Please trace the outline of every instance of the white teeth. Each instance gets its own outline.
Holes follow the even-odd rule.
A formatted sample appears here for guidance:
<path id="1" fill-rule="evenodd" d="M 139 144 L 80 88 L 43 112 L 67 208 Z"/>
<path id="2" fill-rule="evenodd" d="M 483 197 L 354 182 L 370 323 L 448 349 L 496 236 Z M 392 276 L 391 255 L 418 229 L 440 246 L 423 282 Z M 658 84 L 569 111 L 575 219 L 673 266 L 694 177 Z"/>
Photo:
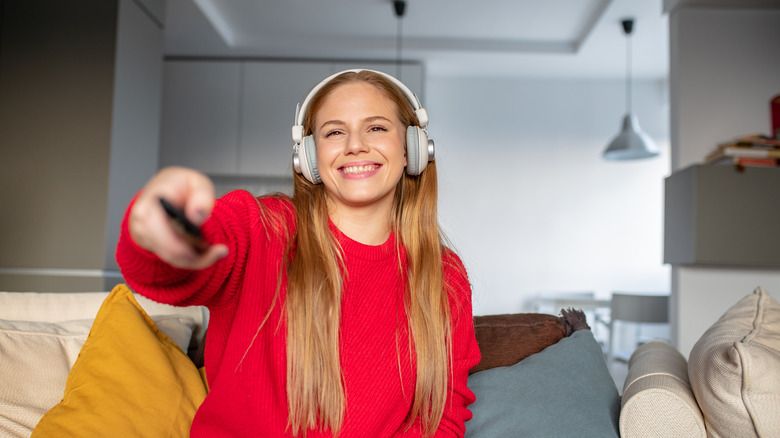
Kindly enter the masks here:
<path id="1" fill-rule="evenodd" d="M 358 166 L 344 167 L 342 171 L 347 174 L 355 174 L 373 171 L 376 167 L 373 165 L 364 165 L 362 166 Z"/>

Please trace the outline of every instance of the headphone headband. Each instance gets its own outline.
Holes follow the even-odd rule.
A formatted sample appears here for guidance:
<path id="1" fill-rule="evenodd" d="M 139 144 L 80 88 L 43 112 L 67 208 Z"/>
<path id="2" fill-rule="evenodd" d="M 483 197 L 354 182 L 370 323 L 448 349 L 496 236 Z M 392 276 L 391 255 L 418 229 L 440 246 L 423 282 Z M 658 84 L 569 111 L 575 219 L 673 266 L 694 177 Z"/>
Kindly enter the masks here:
<path id="1" fill-rule="evenodd" d="M 362 71 L 369 71 L 379 75 L 387 79 L 397 86 L 407 98 L 412 106 L 420 124 L 423 129 L 427 127 L 428 123 L 427 111 L 422 106 L 417 96 L 404 84 L 396 78 L 390 75 L 380 71 L 368 69 L 349 69 L 338 72 L 327 77 L 312 88 L 301 104 L 297 105 L 295 117 L 295 123 L 292 129 L 292 136 L 293 140 L 296 144 L 300 144 L 304 137 L 304 129 L 303 125 L 306 112 L 312 98 L 316 95 L 319 90 L 336 77 L 349 72 L 358 73 Z"/>

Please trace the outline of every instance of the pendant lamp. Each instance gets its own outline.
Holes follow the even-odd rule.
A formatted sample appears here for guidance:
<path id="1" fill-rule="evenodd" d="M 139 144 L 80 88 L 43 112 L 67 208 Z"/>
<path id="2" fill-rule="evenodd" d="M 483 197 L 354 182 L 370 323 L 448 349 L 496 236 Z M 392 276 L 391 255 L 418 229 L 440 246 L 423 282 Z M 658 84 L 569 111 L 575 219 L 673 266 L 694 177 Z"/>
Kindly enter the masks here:
<path id="1" fill-rule="evenodd" d="M 631 49 L 630 36 L 633 30 L 634 19 L 626 19 L 621 22 L 626 39 L 627 44 L 626 69 L 626 113 L 623 118 L 621 131 L 610 143 L 607 148 L 603 153 L 603 158 L 609 160 L 629 160 L 653 157 L 659 155 L 659 150 L 657 146 L 650 137 L 641 130 L 636 116 L 631 113 Z"/>

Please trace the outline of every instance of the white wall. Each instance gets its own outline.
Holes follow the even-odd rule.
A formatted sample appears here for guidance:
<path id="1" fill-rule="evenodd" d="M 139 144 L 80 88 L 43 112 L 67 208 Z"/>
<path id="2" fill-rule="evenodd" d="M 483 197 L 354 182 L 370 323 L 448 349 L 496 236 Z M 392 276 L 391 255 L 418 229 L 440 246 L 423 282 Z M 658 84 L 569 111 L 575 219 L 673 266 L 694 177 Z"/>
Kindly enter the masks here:
<path id="1" fill-rule="evenodd" d="M 627 162 L 602 161 L 600 153 L 618 132 L 625 107 L 625 80 L 475 79 L 428 77 L 424 104 L 431 118 L 429 133 L 436 142 L 440 187 L 440 217 L 443 226 L 464 260 L 474 289 L 474 314 L 507 313 L 528 310 L 528 301 L 541 291 L 593 291 L 604 298 L 614 290 L 669 292 L 669 267 L 662 264 L 663 180 L 669 173 L 667 89 L 663 81 L 634 81 L 634 109 L 644 130 L 661 145 L 662 155 L 652 159 Z"/>
<path id="2" fill-rule="evenodd" d="M 698 162 L 719 143 L 737 136 L 758 133 L 770 134 L 769 100 L 780 91 L 780 10 L 683 8 L 670 13 L 670 58 L 672 167 L 677 170 Z M 686 357 L 704 331 L 734 303 L 760 285 L 776 298 L 780 300 L 780 270 L 762 270 L 696 267 L 674 267 L 672 277 L 672 340 Z M 767 238 L 776 238 L 768 233 Z"/>

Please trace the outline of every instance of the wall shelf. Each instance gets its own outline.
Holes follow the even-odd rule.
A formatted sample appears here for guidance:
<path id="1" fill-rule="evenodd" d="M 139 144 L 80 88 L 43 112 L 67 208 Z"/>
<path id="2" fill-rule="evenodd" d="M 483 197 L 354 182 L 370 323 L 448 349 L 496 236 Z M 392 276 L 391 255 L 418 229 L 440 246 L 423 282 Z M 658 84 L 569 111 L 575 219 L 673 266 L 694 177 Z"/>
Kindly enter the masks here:
<path id="1" fill-rule="evenodd" d="M 780 203 L 777 198 L 780 193 L 780 168 L 746 167 L 743 172 L 732 166 L 708 165 L 693 165 L 672 174 L 665 180 L 665 217 L 664 262 L 681 265 L 721 265 L 751 267 L 780 267 L 780 241 L 777 237 L 780 226 Z"/>

